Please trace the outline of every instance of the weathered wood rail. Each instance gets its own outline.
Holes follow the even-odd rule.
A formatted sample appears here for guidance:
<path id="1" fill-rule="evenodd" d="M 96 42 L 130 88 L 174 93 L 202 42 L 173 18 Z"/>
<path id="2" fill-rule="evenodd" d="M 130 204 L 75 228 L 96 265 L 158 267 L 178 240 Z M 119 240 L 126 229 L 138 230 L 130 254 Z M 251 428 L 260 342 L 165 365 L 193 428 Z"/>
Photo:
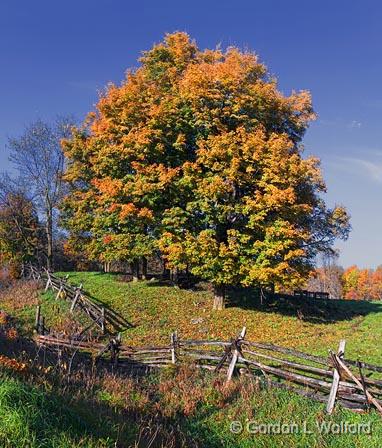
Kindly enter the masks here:
<path id="1" fill-rule="evenodd" d="M 119 331 L 126 328 L 132 327 L 132 325 L 112 310 L 94 301 L 83 289 L 83 285 L 75 286 L 69 283 L 68 276 L 63 278 L 56 276 L 52 273 L 46 270 L 41 271 L 32 265 L 24 269 L 24 275 L 35 280 L 40 280 L 45 282 L 45 292 L 49 289 L 56 291 L 56 300 L 63 299 L 70 302 L 70 311 L 72 314 L 75 309 L 79 309 L 89 317 L 95 326 L 99 328 L 103 334 Z M 41 324 L 42 317 L 38 320 L 36 316 L 36 329 L 44 329 L 44 323 Z M 41 330 L 40 333 L 45 331 Z"/>
<path id="2" fill-rule="evenodd" d="M 187 340 L 179 339 L 176 333 L 172 333 L 169 345 L 135 347 L 122 344 L 120 338 L 112 338 L 106 343 L 94 343 L 71 339 L 66 339 L 49 335 L 38 335 L 36 339 L 39 345 L 50 350 L 60 350 L 79 351 L 90 356 L 95 360 L 110 362 L 119 369 L 132 368 L 164 367 L 176 364 L 191 363 L 202 369 L 226 372 L 226 383 L 230 382 L 235 373 L 247 375 L 274 387 L 287 389 L 301 395 L 327 404 L 327 412 L 331 413 L 336 403 L 355 411 L 364 411 L 372 407 L 382 413 L 382 367 L 354 360 L 349 360 L 344 356 L 345 342 L 341 341 L 339 351 L 335 354 L 331 351 L 328 357 L 317 356 L 294 349 L 271 344 L 249 341 L 245 339 L 245 327 L 239 336 L 231 341 Z"/>

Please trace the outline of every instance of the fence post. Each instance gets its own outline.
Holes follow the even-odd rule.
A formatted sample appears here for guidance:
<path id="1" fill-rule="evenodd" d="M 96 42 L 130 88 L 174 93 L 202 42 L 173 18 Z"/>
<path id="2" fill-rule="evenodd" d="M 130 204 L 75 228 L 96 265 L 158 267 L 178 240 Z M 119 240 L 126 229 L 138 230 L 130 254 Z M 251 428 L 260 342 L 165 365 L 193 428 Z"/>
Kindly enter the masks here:
<path id="1" fill-rule="evenodd" d="M 45 318 L 46 317 L 42 316 L 40 318 L 40 334 L 44 335 L 45 333 Z"/>
<path id="2" fill-rule="evenodd" d="M 171 356 L 172 364 L 176 364 L 177 358 L 176 354 L 177 340 L 177 332 L 173 332 L 171 335 L 171 347 L 172 345 L 171 352 Z"/>
<path id="3" fill-rule="evenodd" d="M 45 288 L 45 293 L 51 285 L 52 284 L 51 282 L 51 278 L 50 273 L 47 269 L 46 273 L 47 271 L 47 282 Z"/>
<path id="4" fill-rule="evenodd" d="M 55 300 L 57 300 L 61 297 L 60 296 L 63 291 L 63 281 L 60 277 L 60 286 L 57 293 Z"/>
<path id="5" fill-rule="evenodd" d="M 246 327 L 243 327 L 239 337 L 233 342 L 234 349 L 229 367 L 228 367 L 226 383 L 227 384 L 231 381 L 234 370 L 239 354 L 238 347 L 238 343 L 244 339 L 246 332 Z"/>
<path id="6" fill-rule="evenodd" d="M 80 285 L 77 289 L 76 287 L 76 292 L 70 308 L 70 309 L 71 314 L 74 310 L 76 304 L 80 296 L 81 296 L 82 284 L 80 284 Z"/>
<path id="7" fill-rule="evenodd" d="M 363 390 L 363 388 L 362 384 L 353 374 L 350 370 L 344 363 L 342 359 L 338 356 L 334 355 L 334 357 L 336 360 L 340 368 L 344 370 L 347 375 L 351 378 L 358 387 L 359 389 Z M 365 389 L 365 396 L 366 400 L 370 401 L 376 407 L 380 414 L 382 414 L 382 407 L 379 401 L 375 399 L 373 395 Z"/>
<path id="8" fill-rule="evenodd" d="M 40 317 L 41 313 L 40 306 L 39 304 L 36 308 L 35 323 L 35 330 L 36 330 L 39 335 L 40 333 Z"/>
<path id="9" fill-rule="evenodd" d="M 101 328 L 102 334 L 105 334 L 105 329 L 106 331 L 105 324 L 105 309 L 103 306 L 101 309 Z"/>
<path id="10" fill-rule="evenodd" d="M 111 361 L 112 365 L 116 366 L 118 363 L 119 354 L 121 342 L 121 333 L 118 333 L 117 337 L 110 340 L 111 345 L 110 349 L 111 355 Z"/>
<path id="11" fill-rule="evenodd" d="M 337 365 L 334 365 L 333 376 L 333 380 L 328 400 L 326 410 L 327 413 L 330 414 L 333 412 L 336 397 L 339 385 L 340 379 L 340 374 L 336 366 Z M 343 359 L 345 348 L 346 342 L 345 340 L 341 340 L 339 344 L 338 352 L 337 354 L 339 358 Z"/>

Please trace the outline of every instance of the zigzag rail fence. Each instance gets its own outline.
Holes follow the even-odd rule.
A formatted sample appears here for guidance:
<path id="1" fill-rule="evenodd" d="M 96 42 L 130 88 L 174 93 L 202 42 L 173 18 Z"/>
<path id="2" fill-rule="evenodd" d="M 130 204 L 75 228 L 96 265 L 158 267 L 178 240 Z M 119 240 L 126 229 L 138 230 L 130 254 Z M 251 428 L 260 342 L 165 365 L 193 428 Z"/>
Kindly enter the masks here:
<path id="1" fill-rule="evenodd" d="M 337 352 L 329 351 L 328 357 L 318 356 L 290 348 L 267 343 L 249 341 L 245 339 L 246 331 L 244 326 L 239 336 L 230 341 L 204 340 L 184 340 L 178 338 L 177 332 L 171 333 L 170 345 L 154 346 L 130 346 L 122 344 L 120 335 L 111 338 L 106 343 L 85 341 L 79 337 L 67 338 L 48 333 L 43 317 L 38 306 L 36 313 L 37 344 L 45 349 L 61 353 L 64 349 L 90 357 L 95 361 L 100 360 L 111 364 L 118 369 L 141 369 L 160 368 L 192 362 L 196 367 L 214 372 L 226 371 L 226 383 L 230 382 L 235 373 L 252 377 L 268 386 L 289 390 L 303 396 L 326 404 L 326 412 L 331 415 L 336 403 L 353 411 L 366 411 L 374 406 L 382 416 L 382 366 L 345 358 L 345 340 L 340 341 Z M 46 290 L 50 287 L 57 291 L 57 297 L 64 295 L 71 303 L 71 311 L 77 306 L 84 310 L 104 333 L 109 315 L 104 308 L 95 303 L 82 291 L 82 287 L 74 287 L 65 279 L 59 278 L 48 272 L 44 273 L 31 266 L 29 272 L 29 277 L 37 280 L 46 279 Z"/>
<path id="2" fill-rule="evenodd" d="M 317 356 L 294 349 L 271 344 L 245 340 L 246 331 L 245 326 L 239 336 L 229 341 L 205 340 L 188 340 L 179 338 L 176 332 L 172 333 L 169 345 L 153 346 L 131 346 L 122 344 L 120 336 L 112 338 L 106 343 L 92 342 L 63 338 L 51 335 L 36 335 L 36 341 L 39 346 L 51 351 L 64 350 L 79 352 L 95 361 L 100 360 L 121 370 L 160 368 L 191 363 L 201 369 L 207 369 L 212 372 L 225 372 L 227 384 L 235 374 L 246 375 L 268 386 L 290 390 L 305 397 L 325 403 L 327 413 L 332 413 L 336 403 L 351 410 L 362 412 L 374 406 L 382 415 L 382 367 L 344 357 L 345 341 L 341 341 L 337 353 L 330 351 L 328 357 Z"/>
<path id="3" fill-rule="evenodd" d="M 55 276 L 54 274 L 46 270 L 42 272 L 32 265 L 23 269 L 22 275 L 38 281 L 42 280 L 46 282 L 45 287 L 45 291 L 49 290 L 57 291 L 56 300 L 60 299 L 64 299 L 70 302 L 70 310 L 71 314 L 77 308 L 87 315 L 93 321 L 93 325 L 97 326 L 101 331 L 103 335 L 111 330 L 115 331 L 124 328 L 133 327 L 130 323 L 118 315 L 112 310 L 95 302 L 83 289 L 82 284 L 78 286 L 71 285 L 68 280 L 68 276 L 64 278 Z M 41 332 L 46 331 L 44 319 L 41 315 L 39 307 L 37 307 L 36 314 L 36 327 Z"/>

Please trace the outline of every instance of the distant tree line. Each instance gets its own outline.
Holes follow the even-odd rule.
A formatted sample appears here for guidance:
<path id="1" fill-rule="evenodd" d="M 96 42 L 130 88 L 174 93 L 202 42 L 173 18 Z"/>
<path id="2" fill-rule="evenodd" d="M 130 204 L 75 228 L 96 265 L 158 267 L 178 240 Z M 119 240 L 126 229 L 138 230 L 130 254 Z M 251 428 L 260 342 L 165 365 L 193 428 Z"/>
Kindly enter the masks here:
<path id="1" fill-rule="evenodd" d="M 329 293 L 330 298 L 336 299 L 341 298 L 353 300 L 382 300 L 382 266 L 379 266 L 374 269 L 366 268 L 362 269 L 354 265 L 345 269 L 336 263 L 336 258 L 330 257 L 331 258 L 324 257 L 324 261 L 321 266 L 312 271 L 309 279 L 305 285 L 305 288 L 314 291 L 321 291 Z"/>

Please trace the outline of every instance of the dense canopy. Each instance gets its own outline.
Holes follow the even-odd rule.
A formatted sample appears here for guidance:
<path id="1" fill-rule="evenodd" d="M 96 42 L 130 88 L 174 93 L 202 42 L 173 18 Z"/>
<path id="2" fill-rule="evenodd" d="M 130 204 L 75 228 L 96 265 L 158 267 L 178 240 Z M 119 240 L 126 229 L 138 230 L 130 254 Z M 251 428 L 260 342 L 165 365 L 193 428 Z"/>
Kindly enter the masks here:
<path id="1" fill-rule="evenodd" d="M 231 284 L 254 285 L 274 284 L 289 287 L 301 282 L 313 265 L 315 255 L 320 251 L 328 251 L 336 238 L 346 238 L 349 228 L 348 217 L 343 207 L 327 208 L 322 198 L 325 188 L 317 158 L 303 158 L 301 140 L 314 114 L 309 93 L 304 91 L 286 96 L 278 90 L 276 82 L 254 53 L 233 48 L 201 51 L 186 33 L 167 34 L 163 42 L 144 52 L 137 70 L 130 70 L 121 86 L 110 85 L 101 97 L 95 111 L 64 145 L 68 163 L 65 178 L 72 187 L 64 205 L 64 223 L 71 231 L 71 244 L 83 247 L 92 258 L 104 261 L 122 260 L 134 263 L 159 251 L 171 269 L 185 269 L 214 283 L 216 292 L 216 308 L 223 306 L 224 287 Z"/>

